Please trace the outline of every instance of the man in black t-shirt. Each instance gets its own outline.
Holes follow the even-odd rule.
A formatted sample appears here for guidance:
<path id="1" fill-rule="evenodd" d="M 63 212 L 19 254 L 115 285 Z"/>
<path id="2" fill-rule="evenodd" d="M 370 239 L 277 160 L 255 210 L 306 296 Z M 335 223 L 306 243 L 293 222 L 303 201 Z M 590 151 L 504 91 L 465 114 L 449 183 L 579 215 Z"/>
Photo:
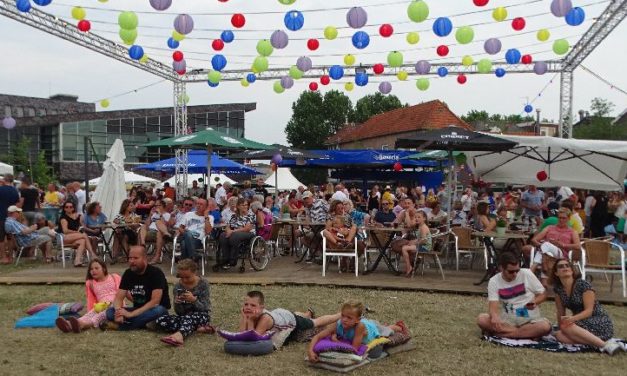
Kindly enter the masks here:
<path id="1" fill-rule="evenodd" d="M 38 189 L 32 186 L 32 183 L 30 177 L 24 176 L 21 181 L 19 192 L 21 197 L 20 202 L 24 217 L 28 220 L 28 225 L 34 225 L 35 215 L 38 209 L 40 208 L 39 193 Z"/>
<path id="2" fill-rule="evenodd" d="M 167 313 L 171 306 L 168 290 L 167 281 L 163 272 L 158 268 L 148 264 L 146 252 L 144 246 L 131 246 L 128 257 L 129 267 L 123 274 L 115 300 L 110 308 L 106 312 L 107 321 L 111 322 L 106 328 L 117 328 L 121 330 L 144 329 L 148 323 Z M 128 294 L 132 301 L 132 307 L 124 307 L 123 303 Z"/>
<path id="3" fill-rule="evenodd" d="M 257 184 L 254 190 L 255 190 L 255 194 L 262 195 L 264 196 L 264 198 L 268 196 L 269 195 L 267 190 L 264 186 L 264 184 L 265 184 L 263 179 L 259 178 L 258 180 L 257 178 Z"/>

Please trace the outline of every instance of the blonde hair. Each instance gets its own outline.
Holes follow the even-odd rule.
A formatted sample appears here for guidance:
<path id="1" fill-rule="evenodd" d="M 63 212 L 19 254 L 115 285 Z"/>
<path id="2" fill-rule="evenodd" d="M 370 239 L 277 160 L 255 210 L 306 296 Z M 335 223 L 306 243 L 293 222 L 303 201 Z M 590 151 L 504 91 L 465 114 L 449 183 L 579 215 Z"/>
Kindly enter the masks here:
<path id="1" fill-rule="evenodd" d="M 346 310 L 351 310 L 355 312 L 360 317 L 362 316 L 365 309 L 365 307 L 363 303 L 359 301 L 351 300 L 349 300 L 344 303 L 341 308 L 341 312 L 343 312 Z"/>
<path id="2" fill-rule="evenodd" d="M 568 216 L 570 219 L 571 214 L 571 210 L 565 207 L 562 207 L 557 211 L 559 217 L 559 214 L 564 214 Z"/>

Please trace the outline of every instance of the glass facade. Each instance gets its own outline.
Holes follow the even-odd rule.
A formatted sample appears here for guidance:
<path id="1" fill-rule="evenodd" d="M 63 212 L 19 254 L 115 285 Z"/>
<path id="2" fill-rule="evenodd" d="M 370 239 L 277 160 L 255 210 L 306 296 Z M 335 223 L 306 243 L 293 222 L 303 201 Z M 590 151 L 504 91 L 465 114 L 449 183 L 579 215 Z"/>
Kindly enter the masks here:
<path id="1" fill-rule="evenodd" d="M 59 144 L 58 139 L 58 125 L 52 123 L 51 125 L 36 127 L 22 127 L 18 126 L 11 130 L 0 127 L 0 160 L 4 160 L 11 152 L 12 148 L 24 137 L 28 138 L 30 141 L 31 158 L 36 158 L 37 154 L 40 150 L 44 150 L 46 161 L 50 164 L 58 161 Z"/>

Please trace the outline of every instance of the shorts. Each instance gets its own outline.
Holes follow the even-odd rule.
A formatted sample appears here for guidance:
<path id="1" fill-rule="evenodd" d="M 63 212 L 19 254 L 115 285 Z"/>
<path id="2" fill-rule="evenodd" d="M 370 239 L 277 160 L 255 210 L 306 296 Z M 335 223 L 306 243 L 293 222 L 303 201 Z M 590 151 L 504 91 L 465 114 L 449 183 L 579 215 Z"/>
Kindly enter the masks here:
<path id="1" fill-rule="evenodd" d="M 6 220 L 0 220 L 0 242 L 4 242 L 6 238 L 5 221 Z"/>
<path id="2" fill-rule="evenodd" d="M 37 234 L 35 238 L 33 239 L 28 243 L 23 246 L 27 248 L 33 247 L 37 247 L 45 243 L 50 242 L 51 242 L 51 240 L 50 236 L 41 234 Z"/>
<path id="3" fill-rule="evenodd" d="M 145 242 L 155 242 L 157 238 L 157 231 L 149 230 L 146 234 Z"/>
<path id="4" fill-rule="evenodd" d="M 516 309 L 514 313 L 501 312 L 501 317 L 502 321 L 517 328 L 522 326 L 528 324 L 544 321 L 548 321 L 547 319 L 540 316 L 540 312 L 538 308 L 533 310 L 529 310 L 523 307 Z"/>
<path id="5" fill-rule="evenodd" d="M 300 316 L 292 312 L 294 314 L 296 321 L 296 325 L 286 340 L 286 343 L 296 339 L 298 335 L 298 333 L 307 330 L 314 329 L 315 325 L 312 319 L 306 317 Z"/>

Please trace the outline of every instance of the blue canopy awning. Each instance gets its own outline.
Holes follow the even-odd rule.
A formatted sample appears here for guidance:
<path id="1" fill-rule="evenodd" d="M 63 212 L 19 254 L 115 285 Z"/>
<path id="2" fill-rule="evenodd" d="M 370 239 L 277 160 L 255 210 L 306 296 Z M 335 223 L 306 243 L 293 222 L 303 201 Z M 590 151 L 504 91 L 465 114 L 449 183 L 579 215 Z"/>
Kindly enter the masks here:
<path id="1" fill-rule="evenodd" d="M 261 174 L 257 170 L 225 158 L 223 158 L 214 153 L 211 155 L 211 173 L 240 174 L 249 174 L 254 175 Z M 189 151 L 188 156 L 188 173 L 207 173 L 207 151 Z M 145 170 L 166 172 L 171 173 L 175 173 L 175 158 L 172 158 L 138 166 L 133 170 Z"/>
<path id="2" fill-rule="evenodd" d="M 395 162 L 400 162 L 404 168 L 423 167 L 438 167 L 441 165 L 439 161 L 429 160 L 403 159 L 410 155 L 415 155 L 416 151 L 386 150 L 375 150 L 368 149 L 364 150 L 311 150 L 327 156 L 327 158 L 313 159 L 306 159 L 304 165 L 298 164 L 296 160 L 283 160 L 280 167 L 308 167 L 331 168 L 345 168 L 356 167 L 378 169 L 392 168 Z"/>

